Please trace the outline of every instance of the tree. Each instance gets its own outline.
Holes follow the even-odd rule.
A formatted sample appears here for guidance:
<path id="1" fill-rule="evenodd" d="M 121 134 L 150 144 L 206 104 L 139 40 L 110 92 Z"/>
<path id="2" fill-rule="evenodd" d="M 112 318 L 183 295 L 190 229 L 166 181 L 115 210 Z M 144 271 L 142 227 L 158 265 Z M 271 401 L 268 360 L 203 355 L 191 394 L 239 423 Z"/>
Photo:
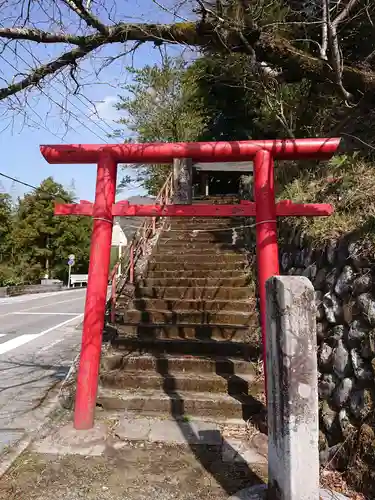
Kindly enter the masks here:
<path id="1" fill-rule="evenodd" d="M 375 32 L 373 28 L 374 2 L 322 0 L 310 2 L 290 0 L 196 0 L 180 3 L 186 11 L 182 16 L 176 4 L 176 8 L 154 1 L 154 8 L 169 13 L 170 23 L 144 22 L 124 22 L 120 0 L 93 0 L 86 3 L 82 0 L 41 1 L 15 4 L 9 0 L 3 0 L 1 4 L 3 17 L 0 27 L 0 36 L 4 50 L 13 53 L 19 66 L 0 90 L 0 100 L 34 87 L 40 88 L 46 79 L 60 75 L 71 78 L 76 92 L 79 87 L 79 64 L 88 56 L 111 44 L 127 45 L 126 50 L 107 60 L 106 64 L 138 48 L 141 44 L 149 42 L 159 46 L 165 44 L 178 44 L 225 54 L 240 53 L 246 55 L 249 69 L 265 78 L 273 78 L 280 82 L 291 83 L 307 80 L 316 84 L 324 83 L 323 90 L 326 94 L 337 93 L 344 102 L 371 101 L 375 88 Z M 20 47 L 32 54 L 33 44 L 55 45 L 54 53 L 61 48 L 58 56 L 42 62 L 34 58 L 35 64 L 30 68 L 21 63 L 25 56 Z"/>
<path id="2" fill-rule="evenodd" d="M 10 235 L 11 235 L 12 227 L 13 219 L 12 221 L 13 212 L 11 198 L 9 194 L 5 193 L 0 193 L 0 262 L 6 262 L 10 259 L 12 246 Z"/>
<path id="3" fill-rule="evenodd" d="M 13 249 L 12 240 L 13 218 L 14 215 L 13 210 L 11 196 L 6 193 L 1 193 L 0 196 L 0 286 L 5 285 L 12 281 L 13 273 Z"/>
<path id="4" fill-rule="evenodd" d="M 120 98 L 117 108 L 125 112 L 125 118 L 119 121 L 132 136 L 126 140 L 140 142 L 208 141 L 259 139 L 322 135 L 330 135 L 330 130 L 335 122 L 335 114 L 340 108 L 337 100 L 320 94 L 320 86 L 314 86 L 307 80 L 290 84 L 260 81 L 247 64 L 247 56 L 240 54 L 231 54 L 224 56 L 208 51 L 189 65 L 180 58 L 165 58 L 162 65 L 147 66 L 139 70 L 129 69 L 133 77 L 133 83 L 125 86 L 127 96 Z M 137 179 L 150 194 L 156 194 L 170 170 L 169 166 L 156 165 L 137 167 Z M 122 182 L 123 187 L 135 180 L 127 175 Z"/>
<path id="5" fill-rule="evenodd" d="M 231 140 L 245 140 L 253 138 L 264 137 L 264 127 L 259 127 L 256 120 L 259 115 L 264 92 L 262 87 L 247 66 L 247 57 L 241 54 L 220 55 L 209 53 L 199 58 L 187 68 L 185 78 L 195 82 L 191 106 L 195 106 L 200 112 L 205 114 L 205 126 L 196 136 L 196 140 L 210 141 Z"/>
<path id="6" fill-rule="evenodd" d="M 203 109 L 197 105 L 195 74 L 186 72 L 186 64 L 182 58 L 172 58 L 165 56 L 162 65 L 146 66 L 139 70 L 128 68 L 132 76 L 133 83 L 125 86 L 126 96 L 120 98 L 117 108 L 125 112 L 125 117 L 118 122 L 125 127 L 125 133 L 131 132 L 131 136 L 126 140 L 138 142 L 172 142 L 196 140 L 203 132 L 206 118 Z M 160 165 L 138 167 L 138 174 L 136 180 L 151 194 L 157 194 L 170 170 L 170 166 Z M 133 180 L 129 175 L 123 179 L 121 186 L 124 187 Z M 120 136 L 123 131 L 119 131 Z"/>
<path id="7" fill-rule="evenodd" d="M 17 207 L 12 238 L 16 257 L 15 261 L 16 273 L 23 282 L 34 282 L 47 275 L 52 278 L 67 279 L 67 262 L 69 254 L 73 253 L 76 257 L 75 271 L 86 273 L 88 269 L 91 228 L 91 219 L 83 217 L 60 217 L 54 216 L 54 205 L 56 201 L 73 202 L 74 195 L 50 177 L 43 181 L 38 189 L 20 199 Z"/>

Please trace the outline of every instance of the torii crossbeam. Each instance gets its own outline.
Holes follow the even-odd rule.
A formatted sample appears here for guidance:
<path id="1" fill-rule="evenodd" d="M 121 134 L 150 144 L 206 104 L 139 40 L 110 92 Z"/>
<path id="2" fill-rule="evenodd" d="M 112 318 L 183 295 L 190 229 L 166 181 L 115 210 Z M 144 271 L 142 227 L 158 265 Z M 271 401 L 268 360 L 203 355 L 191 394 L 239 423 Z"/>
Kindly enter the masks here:
<path id="1" fill-rule="evenodd" d="M 276 218 L 283 216 L 329 216 L 334 209 L 328 204 L 298 204 L 288 200 L 275 203 L 274 174 L 274 160 L 329 159 L 336 151 L 340 142 L 340 138 L 317 139 L 184 143 L 90 145 L 59 145 L 41 146 L 41 151 L 48 163 L 97 163 L 97 173 L 95 203 L 83 201 L 78 204 L 56 205 L 55 215 L 81 215 L 92 216 L 94 221 L 91 244 L 89 274 L 84 319 L 81 354 L 77 382 L 74 423 L 76 429 L 87 429 L 93 426 L 96 400 L 110 258 L 113 216 L 217 217 L 248 217 L 255 216 L 258 277 L 263 348 L 264 358 L 266 353 L 265 339 L 266 317 L 266 305 L 265 284 L 268 278 L 279 273 Z M 181 205 L 153 206 L 131 205 L 126 202 L 115 203 L 117 163 L 172 163 L 174 159 L 185 158 L 197 162 L 254 161 L 254 192 L 255 202 L 243 202 L 238 205 Z"/>
<path id="2" fill-rule="evenodd" d="M 256 203 L 243 200 L 239 204 L 231 205 L 213 205 L 209 204 L 189 205 L 135 205 L 123 200 L 112 205 L 112 216 L 139 217 L 248 217 L 252 217 L 256 216 Z M 333 212 L 333 207 L 329 204 L 312 204 L 294 203 L 290 200 L 284 200 L 276 203 L 276 216 L 303 216 L 307 217 L 320 216 L 330 216 Z M 94 212 L 94 204 L 85 200 L 81 200 L 79 204 L 56 204 L 54 211 L 55 215 L 64 215 L 93 216 Z"/>

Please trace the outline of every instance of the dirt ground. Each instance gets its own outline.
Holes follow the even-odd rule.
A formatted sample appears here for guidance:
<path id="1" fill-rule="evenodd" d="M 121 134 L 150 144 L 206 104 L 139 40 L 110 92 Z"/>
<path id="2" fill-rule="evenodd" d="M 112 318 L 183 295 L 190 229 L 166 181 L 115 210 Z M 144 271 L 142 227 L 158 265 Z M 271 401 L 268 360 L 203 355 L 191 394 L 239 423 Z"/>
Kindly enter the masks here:
<path id="1" fill-rule="evenodd" d="M 148 500 L 152 499 L 165 500 L 224 500 L 244 487 L 261 483 L 265 478 L 266 470 L 252 470 L 244 463 L 224 463 L 217 448 L 204 446 L 189 449 L 182 447 L 140 443 L 120 450 L 112 450 L 101 457 L 89 457 L 74 455 L 59 456 L 38 454 L 28 451 L 21 455 L 8 472 L 0 480 L 0 500 L 100 500 Z"/>

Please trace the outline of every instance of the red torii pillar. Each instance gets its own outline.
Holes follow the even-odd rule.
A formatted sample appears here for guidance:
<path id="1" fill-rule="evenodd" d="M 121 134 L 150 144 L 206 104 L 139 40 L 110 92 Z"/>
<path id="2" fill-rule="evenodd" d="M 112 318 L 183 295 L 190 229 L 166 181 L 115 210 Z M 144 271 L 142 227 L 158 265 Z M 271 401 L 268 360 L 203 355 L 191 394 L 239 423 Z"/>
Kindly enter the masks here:
<path id="1" fill-rule="evenodd" d="M 45 159 L 50 163 L 74 164 L 78 163 L 97 164 L 97 176 L 95 200 L 94 204 L 88 203 L 56 205 L 55 215 L 81 215 L 92 216 L 94 221 L 91 243 L 89 274 L 83 326 L 82 343 L 75 406 L 74 425 L 76 429 L 88 429 L 93 426 L 97 389 L 109 270 L 113 215 L 129 216 L 206 217 L 256 216 L 256 228 L 257 261 L 262 335 L 264 358 L 266 351 L 265 340 L 266 310 L 265 283 L 268 278 L 279 273 L 276 216 L 329 216 L 333 210 L 329 204 L 295 204 L 288 200 L 276 204 L 274 186 L 274 160 L 329 159 L 336 151 L 340 142 L 339 138 L 326 139 L 308 139 L 226 142 L 92 145 L 41 145 L 41 151 Z M 196 162 L 237 161 L 254 160 L 254 187 L 255 203 L 245 201 L 239 205 L 202 205 L 132 206 L 125 202 L 114 203 L 115 199 L 117 167 L 118 163 L 172 163 L 174 158 L 189 158 Z"/>

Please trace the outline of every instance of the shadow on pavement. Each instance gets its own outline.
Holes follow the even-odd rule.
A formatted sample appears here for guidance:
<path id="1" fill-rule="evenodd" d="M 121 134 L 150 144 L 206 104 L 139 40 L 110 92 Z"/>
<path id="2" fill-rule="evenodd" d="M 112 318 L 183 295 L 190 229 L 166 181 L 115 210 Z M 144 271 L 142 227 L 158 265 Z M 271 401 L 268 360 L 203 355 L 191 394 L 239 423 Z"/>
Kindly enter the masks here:
<path id="1" fill-rule="evenodd" d="M 157 371 L 164 379 L 163 388 L 165 394 L 169 396 L 171 405 L 170 412 L 190 448 L 198 462 L 203 466 L 206 471 L 210 473 L 217 482 L 226 492 L 230 496 L 247 486 L 264 483 L 259 475 L 251 469 L 245 461 L 223 461 L 222 450 L 225 446 L 226 453 L 230 456 L 234 457 L 237 453 L 223 437 L 218 430 L 199 431 L 197 436 L 184 410 L 184 401 L 177 391 L 171 388 L 171 381 L 174 377 L 166 368 L 168 361 L 162 354 L 156 357 L 157 365 Z M 196 436 L 198 441 L 222 444 L 198 444 L 192 443 L 192 436 Z"/>

